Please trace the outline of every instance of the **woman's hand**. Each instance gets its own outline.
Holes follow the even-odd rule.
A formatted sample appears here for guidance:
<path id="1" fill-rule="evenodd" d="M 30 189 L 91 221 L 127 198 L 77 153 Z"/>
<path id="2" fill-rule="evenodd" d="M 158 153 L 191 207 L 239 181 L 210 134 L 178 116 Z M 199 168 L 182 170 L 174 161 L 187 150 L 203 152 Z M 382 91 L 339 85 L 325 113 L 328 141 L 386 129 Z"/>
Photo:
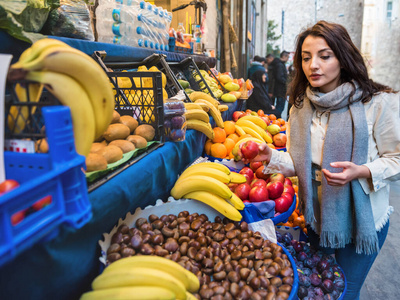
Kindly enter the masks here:
<path id="1" fill-rule="evenodd" d="M 267 165 L 270 161 L 272 153 L 272 149 L 265 143 L 261 143 L 260 145 L 259 143 L 259 152 L 257 156 L 251 160 L 250 160 L 243 158 L 243 156 L 241 150 L 242 144 L 240 144 L 238 153 L 241 158 L 242 156 L 242 161 L 246 164 L 255 161 L 261 161 L 266 163 Z"/>
<path id="2" fill-rule="evenodd" d="M 370 178 L 371 174 L 369 168 L 363 165 L 357 165 L 351 162 L 345 161 L 347 162 L 334 162 L 330 164 L 331 167 L 338 168 L 343 168 L 343 171 L 339 173 L 333 173 L 325 169 L 321 169 L 329 185 L 336 186 L 341 186 L 346 184 L 355 179 L 360 178 Z"/>

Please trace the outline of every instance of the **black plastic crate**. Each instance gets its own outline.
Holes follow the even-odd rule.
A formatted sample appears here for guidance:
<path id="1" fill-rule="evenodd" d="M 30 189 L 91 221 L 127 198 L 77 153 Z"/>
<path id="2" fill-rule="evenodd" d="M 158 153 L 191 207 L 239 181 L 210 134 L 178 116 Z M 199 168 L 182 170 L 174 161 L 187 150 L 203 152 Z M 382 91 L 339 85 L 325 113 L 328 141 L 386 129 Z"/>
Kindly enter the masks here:
<path id="1" fill-rule="evenodd" d="M 220 88 L 223 92 L 224 94 L 229 92 L 218 79 L 214 73 L 210 68 L 207 63 L 203 61 L 204 62 L 202 62 L 198 64 L 198 68 L 201 70 L 205 70 L 211 77 L 215 79 L 216 82 Z"/>
<path id="2" fill-rule="evenodd" d="M 188 57 L 180 62 L 168 62 L 171 69 L 174 73 L 178 79 L 182 79 L 188 81 L 192 89 L 196 91 L 201 91 L 206 93 L 210 95 L 216 99 L 216 98 L 212 91 L 205 80 L 196 64 L 192 58 Z"/>

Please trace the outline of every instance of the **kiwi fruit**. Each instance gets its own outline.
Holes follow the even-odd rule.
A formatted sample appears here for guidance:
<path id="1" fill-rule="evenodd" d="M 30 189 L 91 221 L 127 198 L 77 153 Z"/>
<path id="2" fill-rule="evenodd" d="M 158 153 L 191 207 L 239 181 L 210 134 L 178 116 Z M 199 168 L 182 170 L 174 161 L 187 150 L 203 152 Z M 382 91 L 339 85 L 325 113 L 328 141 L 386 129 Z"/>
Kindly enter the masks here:
<path id="1" fill-rule="evenodd" d="M 148 142 L 153 140 L 155 135 L 155 129 L 150 125 L 146 124 L 142 124 L 137 127 L 134 132 L 134 135 L 139 135 L 145 138 Z"/>
<path id="2" fill-rule="evenodd" d="M 113 145 L 118 147 L 125 153 L 135 150 L 135 145 L 129 141 L 127 140 L 115 140 L 111 142 L 110 141 L 109 146 Z"/>
<path id="3" fill-rule="evenodd" d="M 130 134 L 130 130 L 128 126 L 125 125 L 120 123 L 115 123 L 117 124 L 110 124 L 107 129 L 103 134 L 103 137 L 109 142 L 119 139 L 124 139 Z"/>
<path id="4" fill-rule="evenodd" d="M 130 133 L 134 132 L 134 131 L 138 126 L 138 121 L 131 116 L 127 115 L 125 115 L 120 117 L 120 123 L 121 123 L 129 127 L 130 129 Z"/>
<path id="5" fill-rule="evenodd" d="M 89 172 L 103 170 L 107 169 L 107 162 L 106 158 L 101 155 L 97 153 L 89 153 L 87 157 L 86 158 L 86 171 Z"/>
<path id="6" fill-rule="evenodd" d="M 128 141 L 132 143 L 133 143 L 136 148 L 143 148 L 147 146 L 147 141 L 144 137 L 137 135 L 130 135 L 125 139 Z"/>

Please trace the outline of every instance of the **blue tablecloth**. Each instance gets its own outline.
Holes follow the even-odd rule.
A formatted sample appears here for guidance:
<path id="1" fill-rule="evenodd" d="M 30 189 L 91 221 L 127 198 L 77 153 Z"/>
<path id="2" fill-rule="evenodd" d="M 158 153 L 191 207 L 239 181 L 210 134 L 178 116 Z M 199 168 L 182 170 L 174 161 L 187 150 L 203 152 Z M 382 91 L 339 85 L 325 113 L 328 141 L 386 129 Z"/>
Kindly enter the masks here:
<path id="1" fill-rule="evenodd" d="M 49 37 L 61 40 L 71 46 L 80 50 L 89 55 L 92 55 L 94 51 L 98 51 L 105 50 L 107 54 L 105 61 L 109 62 L 118 61 L 118 62 L 125 61 L 140 61 L 154 53 L 158 53 L 166 55 L 166 61 L 178 62 L 189 56 L 199 63 L 205 61 L 210 67 L 214 67 L 216 64 L 216 58 L 208 57 L 204 55 L 184 54 L 179 53 L 153 50 L 105 43 L 94 42 L 69 38 L 50 36 Z M 23 51 L 30 46 L 30 44 L 14 38 L 9 35 L 4 31 L 0 30 L 0 53 L 9 53 L 13 55 L 13 62 L 15 62 Z"/>
<path id="2" fill-rule="evenodd" d="M 124 218 L 128 211 L 134 212 L 136 208 L 155 204 L 157 199 L 167 200 L 178 175 L 198 157 L 202 154 L 206 136 L 196 130 L 187 130 L 185 142 L 167 142 L 161 147 L 152 152 L 90 193 L 89 197 L 92 205 L 93 219 L 81 229 L 75 230 L 61 227 L 60 233 L 54 240 L 36 245 L 18 256 L 12 261 L 0 268 L 0 299 L 41 299 L 68 300 L 77 299 L 86 291 L 90 290 L 93 279 L 98 275 L 100 267 L 99 259 L 101 250 L 97 242 L 102 239 L 102 234 L 110 231 L 117 223 L 119 218 Z M 232 114 L 243 101 L 228 103 L 229 110 L 222 113 L 224 120 L 231 119 Z"/>

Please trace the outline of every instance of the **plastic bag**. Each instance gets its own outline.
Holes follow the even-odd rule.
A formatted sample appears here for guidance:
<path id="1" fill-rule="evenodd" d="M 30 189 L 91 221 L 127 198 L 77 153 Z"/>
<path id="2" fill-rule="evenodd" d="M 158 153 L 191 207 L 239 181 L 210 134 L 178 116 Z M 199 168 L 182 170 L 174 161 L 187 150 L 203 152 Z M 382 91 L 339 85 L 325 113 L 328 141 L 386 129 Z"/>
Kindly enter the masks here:
<path id="1" fill-rule="evenodd" d="M 44 34 L 88 40 L 94 41 L 94 34 L 91 26 L 91 22 L 89 10 L 84 0 L 60 0 L 60 8 L 51 11 L 42 32 Z"/>

